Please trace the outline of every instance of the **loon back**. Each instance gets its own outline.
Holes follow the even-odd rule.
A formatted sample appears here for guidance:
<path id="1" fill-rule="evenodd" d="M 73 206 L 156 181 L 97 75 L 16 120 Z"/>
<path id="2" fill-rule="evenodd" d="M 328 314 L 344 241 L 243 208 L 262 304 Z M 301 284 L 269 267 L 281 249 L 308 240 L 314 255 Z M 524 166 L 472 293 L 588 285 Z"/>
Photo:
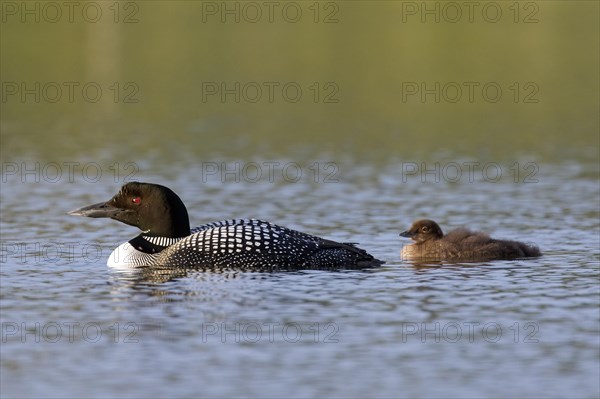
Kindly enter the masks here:
<path id="1" fill-rule="evenodd" d="M 339 243 L 286 228 L 265 221 L 253 219 L 238 219 L 210 223 L 194 229 L 194 233 L 160 249 L 160 243 L 168 242 L 162 237 L 147 237 L 142 234 L 128 243 L 135 250 L 124 253 L 112 253 L 111 266 L 147 266 L 182 267 L 251 270 L 281 270 L 363 268 L 377 266 L 383 264 L 367 252 L 348 243 Z M 150 244 L 140 245 L 142 239 Z"/>
<path id="2" fill-rule="evenodd" d="M 122 267 L 154 266 L 252 270 L 280 270 L 366 268 L 384 264 L 352 243 L 339 243 L 255 219 L 238 219 L 209 223 L 190 231 L 187 210 L 177 195 L 166 187 L 143 183 L 128 183 L 109 201 L 78 209 L 68 214 L 92 217 L 109 217 L 140 228 L 144 231 L 132 240 L 119 246 L 111 255 L 108 261 L 109 266 Z"/>

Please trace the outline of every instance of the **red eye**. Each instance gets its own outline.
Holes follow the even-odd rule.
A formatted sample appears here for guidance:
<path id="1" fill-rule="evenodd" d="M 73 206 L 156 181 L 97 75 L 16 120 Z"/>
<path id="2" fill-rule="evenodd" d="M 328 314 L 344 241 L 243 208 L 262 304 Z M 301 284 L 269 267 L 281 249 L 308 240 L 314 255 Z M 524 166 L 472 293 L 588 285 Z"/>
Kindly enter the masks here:
<path id="1" fill-rule="evenodd" d="M 141 198 L 139 197 L 136 197 L 132 198 L 132 203 L 136 204 L 140 204 L 141 202 Z"/>

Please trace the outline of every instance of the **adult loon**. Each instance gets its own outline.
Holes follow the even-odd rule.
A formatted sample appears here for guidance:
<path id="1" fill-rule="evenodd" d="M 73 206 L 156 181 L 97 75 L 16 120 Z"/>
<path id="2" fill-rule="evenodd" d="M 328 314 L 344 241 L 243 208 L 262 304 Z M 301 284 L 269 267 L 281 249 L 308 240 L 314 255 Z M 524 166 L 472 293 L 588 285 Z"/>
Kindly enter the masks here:
<path id="1" fill-rule="evenodd" d="M 378 266 L 383 263 L 352 243 L 339 243 L 255 219 L 237 219 L 209 223 L 191 230 L 187 210 L 180 198 L 171 189 L 157 184 L 131 182 L 124 185 L 116 195 L 108 201 L 73 210 L 67 214 L 96 218 L 107 217 L 141 229 L 142 233 L 114 250 L 108 261 L 108 266 L 119 267 L 158 266 L 171 267 L 190 267 L 214 269 L 277 270 L 364 268 Z"/>
<path id="2" fill-rule="evenodd" d="M 515 241 L 494 239 L 482 232 L 475 232 L 462 228 L 456 229 L 444 235 L 438 224 L 432 220 L 417 220 L 407 231 L 402 232 L 399 236 L 411 238 L 416 243 L 402 247 L 401 256 L 403 260 L 425 260 L 477 261 L 494 260 L 505 260 L 529 257 L 537 257 L 542 255 L 537 246 Z"/>

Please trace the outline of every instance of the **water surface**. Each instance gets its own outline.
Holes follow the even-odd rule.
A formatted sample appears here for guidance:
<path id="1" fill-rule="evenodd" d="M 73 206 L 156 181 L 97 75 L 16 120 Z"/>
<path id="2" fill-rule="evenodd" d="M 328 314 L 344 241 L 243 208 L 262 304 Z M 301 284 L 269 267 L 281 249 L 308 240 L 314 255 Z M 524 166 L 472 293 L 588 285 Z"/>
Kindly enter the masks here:
<path id="1" fill-rule="evenodd" d="M 361 271 L 266 273 L 224 273 L 156 270 L 120 271 L 104 265 L 112 247 L 138 233 L 133 228 L 114 221 L 68 217 L 65 211 L 110 197 L 119 184 L 21 183 L 10 176 L 2 189 L 2 393 L 4 397 L 137 397 L 141 396 L 300 397 L 332 396 L 357 397 L 598 397 L 599 347 L 598 289 L 599 244 L 597 166 L 568 163 L 539 165 L 536 183 L 514 183 L 512 177 L 499 182 L 422 182 L 421 176 L 397 174 L 402 163 L 391 163 L 382 168 L 355 167 L 340 162 L 338 182 L 210 182 L 189 185 L 199 177 L 192 169 L 152 170 L 135 177 L 165 183 L 177 191 L 188 206 L 192 225 L 229 217 L 258 217 L 337 240 L 356 242 L 386 263 L 382 268 Z M 400 262 L 401 239 L 397 235 L 415 218 L 424 216 L 438 220 L 443 227 L 465 225 L 491 232 L 496 236 L 538 243 L 545 255 L 539 259 L 465 264 L 423 265 Z"/>

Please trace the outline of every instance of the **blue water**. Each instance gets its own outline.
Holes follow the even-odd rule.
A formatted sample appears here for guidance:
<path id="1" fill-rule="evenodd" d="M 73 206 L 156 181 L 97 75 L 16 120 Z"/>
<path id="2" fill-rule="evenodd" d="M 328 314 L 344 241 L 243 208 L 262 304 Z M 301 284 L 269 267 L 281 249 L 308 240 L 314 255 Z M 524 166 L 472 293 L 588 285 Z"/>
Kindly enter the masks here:
<path id="1" fill-rule="evenodd" d="M 237 182 L 204 175 L 190 165 L 163 168 L 142 165 L 134 179 L 165 184 L 177 191 L 188 207 L 192 226 L 224 218 L 255 217 L 336 240 L 356 242 L 386 263 L 382 268 L 361 271 L 273 273 L 219 273 L 154 270 L 120 271 L 107 268 L 106 261 L 113 247 L 138 233 L 134 228 L 109 220 L 95 220 L 66 216 L 65 211 L 110 198 L 124 181 L 107 175 L 93 184 L 81 178 L 33 181 L 33 176 L 4 175 L 0 197 L 2 205 L 1 300 L 2 343 L 0 380 L 2 397 L 477 397 L 550 397 L 595 398 L 599 397 L 600 319 L 599 311 L 600 199 L 597 165 L 567 163 L 538 165 L 534 183 L 515 182 L 509 174 L 497 182 L 451 178 L 405 174 L 399 162 L 376 167 L 339 163 L 335 182 L 303 178 L 297 182 L 279 178 L 254 183 L 243 177 Z M 422 265 L 401 262 L 399 254 L 403 242 L 397 234 L 420 216 L 435 219 L 446 229 L 465 225 L 490 232 L 494 236 L 537 243 L 545 254 L 540 259 L 464 264 Z"/>

